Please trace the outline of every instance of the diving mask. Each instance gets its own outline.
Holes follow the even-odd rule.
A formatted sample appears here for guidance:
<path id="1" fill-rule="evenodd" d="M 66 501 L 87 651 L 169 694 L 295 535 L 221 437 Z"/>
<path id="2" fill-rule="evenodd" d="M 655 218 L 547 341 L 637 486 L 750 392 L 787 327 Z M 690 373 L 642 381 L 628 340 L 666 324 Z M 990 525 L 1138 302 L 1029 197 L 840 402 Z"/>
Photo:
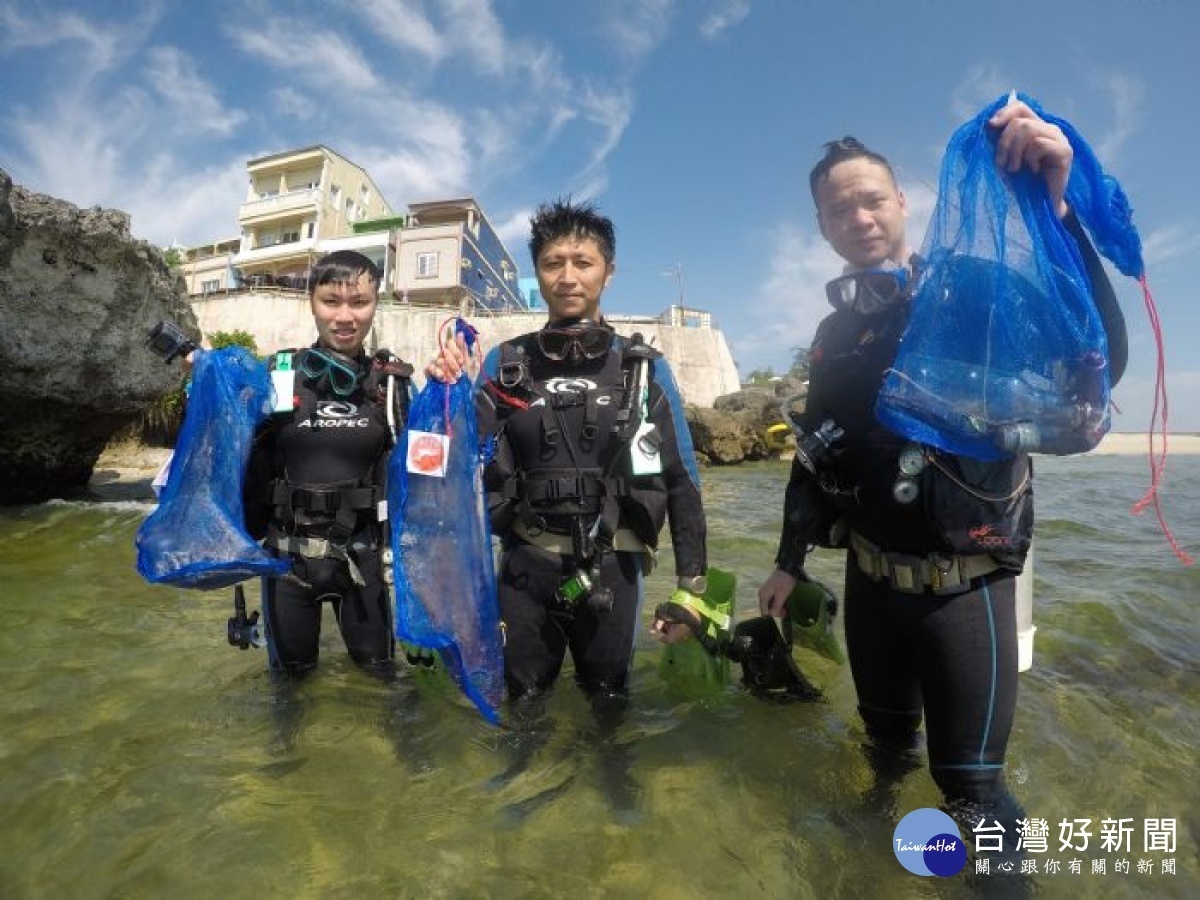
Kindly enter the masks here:
<path id="1" fill-rule="evenodd" d="M 891 307 L 899 300 L 907 296 L 909 280 L 908 271 L 903 268 L 889 269 L 871 269 L 848 274 L 834 279 L 826 285 L 827 298 L 834 309 L 852 311 L 864 315 L 874 315 Z"/>
<path id="2" fill-rule="evenodd" d="M 611 348 L 615 334 L 609 327 L 586 320 L 579 320 L 570 324 L 547 325 L 536 333 L 539 348 L 546 359 L 556 362 L 560 362 L 570 357 L 574 360 L 582 359 L 593 360 L 605 356 Z"/>
<path id="3" fill-rule="evenodd" d="M 326 379 L 332 391 L 340 397 L 347 397 L 355 391 L 360 379 L 359 367 L 353 359 L 326 348 L 313 347 L 300 356 L 299 369 L 307 379 Z"/>

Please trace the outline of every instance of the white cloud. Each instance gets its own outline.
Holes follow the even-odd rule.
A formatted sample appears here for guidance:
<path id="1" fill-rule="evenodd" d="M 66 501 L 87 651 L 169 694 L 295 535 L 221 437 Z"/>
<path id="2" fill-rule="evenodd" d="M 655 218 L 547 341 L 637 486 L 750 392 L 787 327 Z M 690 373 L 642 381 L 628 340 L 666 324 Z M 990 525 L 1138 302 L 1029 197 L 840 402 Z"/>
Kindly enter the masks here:
<path id="1" fill-rule="evenodd" d="M 177 131 L 184 133 L 196 133 L 209 132 L 225 136 L 247 119 L 241 110 L 225 108 L 213 87 L 200 76 L 193 60 L 185 53 L 174 47 L 155 47 L 150 50 L 145 68 L 146 77 L 150 87 L 166 104 L 166 111 Z"/>
<path id="2" fill-rule="evenodd" d="M 121 185 L 125 209 L 131 214 L 133 235 L 165 246 L 176 241 L 186 246 L 221 240 L 239 234 L 238 209 L 246 195 L 246 176 L 245 160 L 239 155 L 217 165 L 196 169 L 181 165 L 178 159 L 166 156 L 154 160 L 137 175 L 137 181 L 127 181 Z M 170 203 L 163 203 L 163 197 L 170 197 Z"/>
<path id="3" fill-rule="evenodd" d="M 751 312 L 746 323 L 722 322 L 718 324 L 731 338 L 731 353 L 743 367 L 759 368 L 768 363 L 777 370 L 787 369 L 794 349 L 808 348 L 818 323 L 831 311 L 825 299 L 824 285 L 841 271 L 843 265 L 814 227 L 806 228 L 791 222 L 777 224 L 766 238 L 768 253 L 766 260 L 767 272 L 757 289 L 755 298 L 744 306 Z"/>
<path id="4" fill-rule="evenodd" d="M 108 70 L 131 55 L 160 18 L 161 4 L 153 2 L 144 4 L 122 18 L 106 22 L 86 17 L 78 12 L 46 9 L 39 7 L 22 12 L 11 4 L 0 8 L 0 47 L 7 51 L 36 50 L 68 43 L 81 43 L 86 51 L 80 56 L 73 57 L 73 66 L 58 69 L 57 74 L 80 78 L 85 74 Z"/>
<path id="5" fill-rule="evenodd" d="M 630 90 L 604 91 L 588 86 L 583 90 L 580 98 L 583 109 L 583 115 L 591 122 L 599 127 L 601 139 L 594 148 L 587 169 L 593 169 L 602 164 L 618 144 L 630 121 L 633 109 L 633 98 Z"/>
<path id="6" fill-rule="evenodd" d="M 751 7 L 751 0 L 722 0 L 705 15 L 698 27 L 701 36 L 707 40 L 715 40 L 730 29 L 735 27 L 745 20 L 749 14 Z"/>
<path id="7" fill-rule="evenodd" d="M 358 91 L 370 90 L 378 86 L 378 79 L 358 46 L 330 27 L 318 27 L 294 18 L 273 18 L 268 15 L 255 22 L 254 28 L 231 24 L 226 26 L 226 32 L 234 45 L 248 56 L 261 63 L 270 65 L 312 85 L 320 87 L 336 86 L 340 95 L 349 96 Z M 303 55 L 304 65 L 298 65 L 298 58 Z"/>
<path id="8" fill-rule="evenodd" d="M 1110 168 L 1117 163 L 1127 143 L 1134 135 L 1139 119 L 1139 109 L 1144 93 L 1142 85 L 1137 79 L 1116 74 L 1111 74 L 1102 79 L 1102 86 L 1111 94 L 1113 106 L 1113 122 L 1111 130 L 1094 143 L 1095 152 L 1106 168 Z"/>
<path id="9" fill-rule="evenodd" d="M 970 69 L 964 78 L 954 89 L 951 99 L 951 108 L 956 120 L 964 122 L 973 118 L 984 108 L 1012 89 L 1022 90 L 1021 85 L 1012 83 L 1011 79 L 994 65 L 977 64 Z"/>
<path id="10" fill-rule="evenodd" d="M 82 206 L 98 205 L 130 213 L 132 235 L 164 246 L 176 239 L 184 244 L 206 242 L 237 233 L 236 211 L 245 194 L 245 160 L 240 157 L 221 166 L 198 169 L 180 159 L 170 150 L 147 156 L 144 149 L 158 139 L 156 109 L 148 92 L 130 88 L 99 103 L 90 96 L 62 95 L 36 119 L 18 114 L 9 125 L 31 162 L 19 179 L 25 186 Z"/>
<path id="11" fill-rule="evenodd" d="M 1200 250 L 1200 235 L 1194 227 L 1186 227 L 1178 225 L 1168 225 L 1149 232 L 1143 236 L 1143 259 L 1147 267 L 1161 265 L 1178 258 L 1193 258 Z"/>
<path id="12" fill-rule="evenodd" d="M 20 109 L 13 114 L 8 124 L 8 136 L 19 148 L 24 159 L 14 174 L 14 180 L 24 179 L 27 187 L 82 205 L 119 205 L 121 195 L 114 187 L 146 137 L 146 124 L 151 107 L 147 93 L 134 87 L 109 95 L 102 104 L 96 98 L 76 92 L 66 92 L 41 104 L 35 111 Z M 87 160 L 87 166 L 79 165 L 80 160 Z"/>
<path id="13" fill-rule="evenodd" d="M 426 15 L 422 4 L 413 0 L 356 0 L 342 7 L 353 13 L 362 15 L 377 36 L 400 50 L 415 51 L 428 65 L 438 65 L 447 54 L 446 41 Z"/>
<path id="14" fill-rule="evenodd" d="M 907 211 L 906 234 L 911 249 L 916 252 L 920 251 L 937 199 L 936 185 L 920 181 L 912 181 L 901 179 L 901 189 L 905 198 Z"/>
<path id="15" fill-rule="evenodd" d="M 273 89 L 271 93 L 272 100 L 271 106 L 277 115 L 291 118 L 301 121 L 309 121 L 315 118 L 316 112 L 311 97 L 293 88 L 285 86 Z"/>
<path id="16" fill-rule="evenodd" d="M 504 72 L 508 67 L 509 59 L 516 60 L 520 54 L 509 47 L 504 28 L 487 0 L 440 0 L 447 23 L 447 32 L 463 56 L 487 72 L 497 74 Z"/>
<path id="17" fill-rule="evenodd" d="M 614 0 L 604 6 L 609 16 L 606 29 L 619 52 L 633 61 L 640 60 L 656 48 L 666 38 L 674 8 L 673 0 Z"/>
<path id="18" fill-rule="evenodd" d="M 530 221 L 534 211 L 531 207 L 524 207 L 511 213 L 501 223 L 493 222 L 493 227 L 500 239 L 517 261 L 517 265 L 523 276 L 533 274 L 530 270 L 531 264 L 525 251 L 530 235 Z"/>

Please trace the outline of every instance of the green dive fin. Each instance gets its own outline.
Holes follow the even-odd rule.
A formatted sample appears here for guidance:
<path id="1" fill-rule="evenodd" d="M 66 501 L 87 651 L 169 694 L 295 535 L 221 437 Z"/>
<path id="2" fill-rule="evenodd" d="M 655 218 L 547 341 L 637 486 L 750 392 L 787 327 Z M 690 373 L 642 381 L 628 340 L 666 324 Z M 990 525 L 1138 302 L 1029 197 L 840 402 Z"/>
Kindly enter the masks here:
<path id="1" fill-rule="evenodd" d="M 837 599 L 822 582 L 814 580 L 799 581 L 787 600 L 788 613 L 794 628 L 794 636 L 797 642 L 839 664 L 845 664 L 846 658 L 833 631 L 833 620 L 837 607 Z"/>
<path id="2" fill-rule="evenodd" d="M 717 691 L 729 684 L 731 667 L 729 659 L 722 653 L 714 655 L 705 649 L 699 640 L 691 639 L 681 643 L 664 646 L 660 655 L 659 672 L 663 679 L 675 686 L 703 692 Z M 704 596 L 705 605 L 732 618 L 735 603 L 736 579 L 734 574 L 712 567 L 707 570 L 707 586 Z"/>

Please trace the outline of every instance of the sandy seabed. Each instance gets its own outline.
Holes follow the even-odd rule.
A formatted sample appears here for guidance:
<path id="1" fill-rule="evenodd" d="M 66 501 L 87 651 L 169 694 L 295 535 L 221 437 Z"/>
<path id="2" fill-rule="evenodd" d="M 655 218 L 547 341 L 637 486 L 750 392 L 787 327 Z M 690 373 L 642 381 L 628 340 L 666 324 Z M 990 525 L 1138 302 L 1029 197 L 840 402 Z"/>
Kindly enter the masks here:
<path id="1" fill-rule="evenodd" d="M 1145 433 L 1123 432 L 1110 432 L 1091 453 L 1098 454 L 1136 455 L 1148 453 L 1150 449 L 1150 436 Z M 1193 454 L 1200 453 L 1200 434 L 1190 433 L 1171 433 L 1166 436 L 1166 448 L 1169 454 Z M 1156 454 L 1162 451 L 1164 444 L 1162 434 L 1154 434 L 1154 450 Z"/>

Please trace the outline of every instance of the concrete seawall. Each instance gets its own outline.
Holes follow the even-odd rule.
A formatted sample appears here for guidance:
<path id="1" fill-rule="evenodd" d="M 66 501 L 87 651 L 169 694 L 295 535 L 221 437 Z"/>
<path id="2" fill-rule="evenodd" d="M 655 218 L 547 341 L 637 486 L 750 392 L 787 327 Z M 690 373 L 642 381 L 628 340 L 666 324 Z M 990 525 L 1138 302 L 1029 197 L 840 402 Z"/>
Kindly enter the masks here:
<path id="1" fill-rule="evenodd" d="M 714 327 L 667 323 L 651 317 L 616 316 L 609 319 L 619 333 L 628 336 L 638 331 L 669 360 L 685 402 L 709 408 L 717 397 L 739 390 L 738 374 L 724 336 Z M 190 303 L 205 336 L 220 331 L 246 331 L 253 336 L 262 354 L 281 348 L 309 345 L 316 337 L 307 296 L 279 293 L 244 293 L 195 300 Z M 451 311 L 381 303 L 368 350 L 386 347 L 414 364 L 419 373 L 436 352 L 438 327 L 452 315 Z M 542 326 L 546 320 L 545 312 L 467 317 L 478 331 L 484 352 L 498 343 Z"/>

